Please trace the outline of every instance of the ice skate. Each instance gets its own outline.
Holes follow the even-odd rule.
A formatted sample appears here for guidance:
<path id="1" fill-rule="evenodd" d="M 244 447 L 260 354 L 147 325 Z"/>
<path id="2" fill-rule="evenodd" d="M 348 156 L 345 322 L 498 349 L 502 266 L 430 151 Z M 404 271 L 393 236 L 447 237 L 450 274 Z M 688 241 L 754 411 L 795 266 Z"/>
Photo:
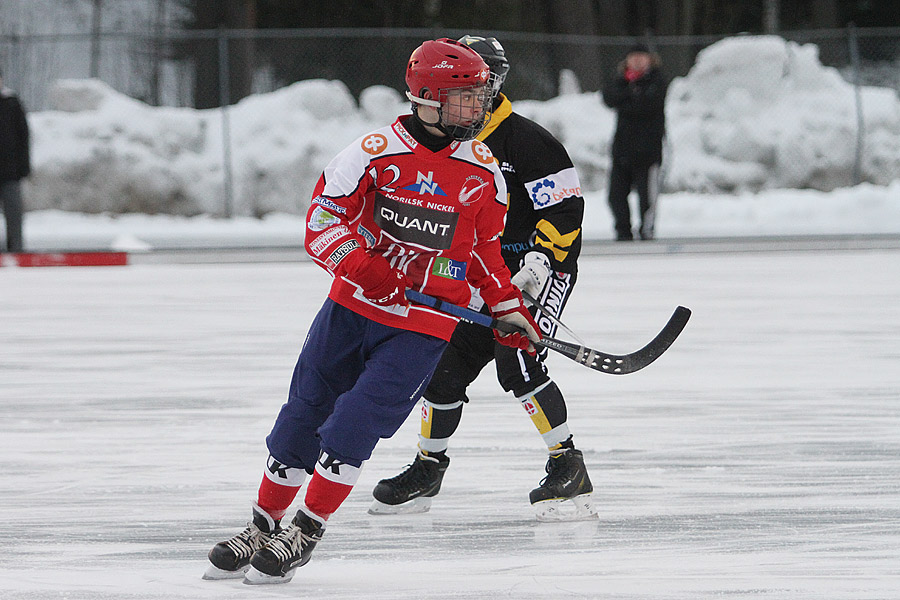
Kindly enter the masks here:
<path id="1" fill-rule="evenodd" d="M 572 448 L 551 454 L 546 466 L 547 475 L 538 487 L 531 491 L 529 498 L 535 510 L 538 521 L 571 521 L 593 519 L 598 517 L 592 501 L 593 488 L 586 469 L 581 451 Z"/>
<path id="2" fill-rule="evenodd" d="M 244 530 L 230 539 L 216 544 L 210 551 L 208 555 L 211 564 L 203 575 L 203 579 L 212 580 L 242 578 L 248 569 L 252 555 L 261 548 L 275 535 L 281 531 L 278 521 L 274 520 L 254 504 L 252 520 Z"/>
<path id="3" fill-rule="evenodd" d="M 449 465 L 450 459 L 443 453 L 424 453 L 420 451 L 413 462 L 403 472 L 392 478 L 380 480 L 373 491 L 374 500 L 368 511 L 372 515 L 424 513 L 430 509 L 432 497 L 438 494 L 445 471 Z"/>
<path id="4" fill-rule="evenodd" d="M 324 524 L 299 511 L 290 525 L 275 536 L 251 558 L 250 565 L 243 582 L 250 585 L 271 584 L 289 583 L 298 568 L 304 565 L 310 560 L 312 552 L 324 532 Z"/>

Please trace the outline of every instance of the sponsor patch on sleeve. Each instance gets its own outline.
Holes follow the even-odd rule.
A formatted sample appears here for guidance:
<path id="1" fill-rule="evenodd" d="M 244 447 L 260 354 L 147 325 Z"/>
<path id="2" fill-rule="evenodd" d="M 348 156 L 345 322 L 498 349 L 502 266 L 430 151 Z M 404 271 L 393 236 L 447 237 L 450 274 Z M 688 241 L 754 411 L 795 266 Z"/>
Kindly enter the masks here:
<path id="1" fill-rule="evenodd" d="M 325 262 L 329 269 L 334 270 L 345 257 L 352 251 L 357 248 L 360 248 L 360 244 L 354 239 L 350 239 L 339 246 L 329 255 Z"/>
<path id="2" fill-rule="evenodd" d="M 317 257 L 321 255 L 329 245 L 349 233 L 349 229 L 344 225 L 340 225 L 326 230 L 315 238 L 310 244 L 310 251 Z"/>
<path id="3" fill-rule="evenodd" d="M 321 206 L 316 205 L 309 217 L 308 222 L 309 229 L 313 231 L 323 231 L 339 223 L 340 223 L 340 218 L 329 212 Z"/>
<path id="4" fill-rule="evenodd" d="M 342 214 L 346 214 L 346 208 L 339 205 L 330 199 L 324 196 L 320 195 L 312 200 L 312 203 L 316 204 L 335 213 Z"/>
<path id="5" fill-rule="evenodd" d="M 357 233 L 363 236 L 366 241 L 368 246 L 372 247 L 376 245 L 376 240 L 374 235 L 369 231 L 361 224 L 357 227 Z"/>
<path id="6" fill-rule="evenodd" d="M 581 196 L 582 192 L 577 174 L 574 168 L 568 168 L 558 172 L 525 184 L 531 199 L 536 209 L 544 208 L 558 203 L 572 196 Z"/>

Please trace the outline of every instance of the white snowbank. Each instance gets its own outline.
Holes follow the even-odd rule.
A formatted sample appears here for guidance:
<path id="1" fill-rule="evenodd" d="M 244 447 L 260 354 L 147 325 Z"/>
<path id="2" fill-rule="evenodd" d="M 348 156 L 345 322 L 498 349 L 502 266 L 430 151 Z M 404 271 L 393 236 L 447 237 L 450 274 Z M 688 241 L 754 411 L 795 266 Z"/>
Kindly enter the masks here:
<path id="1" fill-rule="evenodd" d="M 193 215 L 222 213 L 224 204 L 224 153 L 223 136 L 225 117 L 221 111 L 152 107 L 123 96 L 97 80 L 76 81 L 60 81 L 54 92 L 58 109 L 30 115 L 34 141 L 34 174 L 27 189 L 29 209 L 55 208 L 83 212 L 133 212 Z M 322 169 L 337 151 L 370 128 L 387 111 L 386 88 L 366 89 L 361 110 L 342 82 L 313 80 L 300 82 L 269 94 L 251 96 L 229 108 L 227 114 L 232 150 L 235 214 L 257 216 L 273 212 L 298 212 L 305 203 Z M 394 117 L 401 109 L 400 95 L 393 90 Z"/>
<path id="2" fill-rule="evenodd" d="M 688 75 L 672 82 L 667 103 L 669 146 L 666 187 L 671 192 L 743 192 L 783 188 L 832 189 L 850 184 L 857 135 L 853 88 L 818 60 L 818 48 L 764 36 L 726 39 L 705 49 Z M 152 107 L 126 97 L 95 80 L 59 81 L 53 94 L 55 110 L 29 114 L 33 135 L 34 173 L 25 190 L 29 210 L 54 209 L 93 213 L 223 214 L 226 203 L 223 140 L 223 111 Z M 390 123 L 398 114 L 408 113 L 408 104 L 395 89 L 379 86 L 364 90 L 358 104 L 341 81 L 314 80 L 299 82 L 272 93 L 249 97 L 226 110 L 231 142 L 234 214 L 250 216 L 304 211 L 319 173 L 337 152 L 365 131 Z M 579 93 L 577 83 L 567 78 L 566 94 L 545 102 L 515 101 L 515 109 L 543 124 L 566 144 L 587 192 L 604 189 L 609 162 L 608 148 L 615 124 L 615 114 L 604 106 L 596 92 Z M 866 124 L 862 180 L 883 186 L 900 177 L 900 99 L 890 90 L 864 87 L 861 92 Z"/>
<path id="3" fill-rule="evenodd" d="M 703 50 L 687 77 L 674 81 L 668 95 L 667 119 L 672 155 L 668 183 L 672 189 L 699 191 L 756 190 L 764 188 L 809 188 L 831 190 L 851 182 L 857 139 L 857 119 L 854 87 L 842 79 L 835 69 L 821 66 L 816 45 L 800 45 L 772 36 L 728 38 Z M 900 176 L 900 101 L 891 89 L 864 87 L 860 92 L 865 128 L 861 180 L 883 185 Z"/>

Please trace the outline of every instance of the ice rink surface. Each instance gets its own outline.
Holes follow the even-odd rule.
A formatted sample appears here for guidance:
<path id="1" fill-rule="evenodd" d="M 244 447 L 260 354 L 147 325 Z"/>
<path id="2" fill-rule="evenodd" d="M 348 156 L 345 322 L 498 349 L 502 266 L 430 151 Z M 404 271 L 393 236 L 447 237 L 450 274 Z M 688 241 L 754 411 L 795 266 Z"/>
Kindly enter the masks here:
<path id="1" fill-rule="evenodd" d="M 251 588 L 236 581 L 202 582 L 208 548 L 244 527 L 266 457 L 264 439 L 285 396 L 294 360 L 331 280 L 310 262 L 251 264 L 152 264 L 102 268 L 3 269 L 0 278 L 0 545 L 7 556 L 0 567 L 0 598 L 12 600 L 227 599 L 263 598 L 388 599 L 644 599 L 720 598 L 889 600 L 900 595 L 900 250 L 600 256 L 582 258 L 580 280 L 563 320 L 595 348 L 613 353 L 636 350 L 655 334 L 678 303 L 694 309 L 691 323 L 669 351 L 645 371 L 620 377 L 594 372 L 556 355 L 548 363 L 567 399 L 571 427 L 590 471 L 601 516 L 596 522 L 549 524 L 535 522 L 526 495 L 541 480 L 547 453 L 523 409 L 501 391 L 490 369 L 477 380 L 450 451 L 452 463 L 430 514 L 376 518 L 366 513 L 375 481 L 396 473 L 415 456 L 417 410 L 394 438 L 381 443 L 308 564 L 289 585 Z"/>

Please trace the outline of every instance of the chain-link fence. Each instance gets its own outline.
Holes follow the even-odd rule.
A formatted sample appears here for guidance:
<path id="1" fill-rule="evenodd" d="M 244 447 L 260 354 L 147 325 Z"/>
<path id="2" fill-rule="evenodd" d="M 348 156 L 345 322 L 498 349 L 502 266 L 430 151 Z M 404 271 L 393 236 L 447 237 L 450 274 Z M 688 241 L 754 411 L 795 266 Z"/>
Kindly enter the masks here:
<path id="1" fill-rule="evenodd" d="M 399 91 L 405 90 L 402 67 L 411 52 L 422 40 L 438 37 L 459 37 L 466 33 L 496 36 L 504 45 L 513 65 L 504 90 L 514 100 L 545 100 L 558 96 L 563 71 L 585 91 L 598 91 L 635 40 L 646 43 L 660 55 L 666 75 L 671 78 L 687 76 L 700 52 L 728 36 L 650 37 L 644 39 L 513 32 L 480 32 L 424 29 L 224 30 L 166 32 L 158 36 L 120 33 L 0 36 L 0 63 L 6 84 L 15 88 L 31 112 L 53 108 L 51 91 L 56 80 L 96 77 L 122 93 L 152 105 L 178 107 L 211 108 L 232 104 L 249 95 L 274 91 L 300 80 L 318 79 L 341 80 L 355 97 L 372 85 L 387 85 Z M 782 38 L 802 44 L 816 44 L 822 65 L 836 68 L 846 81 L 856 86 L 877 86 L 900 97 L 900 29 L 849 29 L 781 32 Z M 883 184 L 900 178 L 900 160 L 883 165 L 876 177 L 865 172 L 865 140 L 873 110 L 866 110 L 857 94 L 854 120 L 843 143 L 856 146 L 852 165 L 827 180 L 823 187 L 837 187 L 867 181 Z M 584 177 L 599 183 L 602 165 Z M 817 187 L 804 180 L 797 180 L 797 187 Z M 808 160 L 799 152 L 794 160 Z"/>
<path id="2" fill-rule="evenodd" d="M 402 69 L 398 69 L 422 40 L 441 36 L 458 37 L 472 31 L 415 29 L 344 29 L 222 30 L 167 32 L 159 37 L 124 33 L 0 36 L 0 64 L 6 77 L 32 111 L 50 108 L 48 90 L 57 79 L 98 77 L 124 94 L 154 105 L 207 108 L 237 101 L 246 95 L 273 91 L 296 81 L 315 78 L 342 80 L 354 95 L 371 85 L 385 85 L 404 90 Z M 583 90 L 598 90 L 635 38 L 506 32 L 479 32 L 500 38 L 515 66 L 505 84 L 511 98 L 545 100 L 558 94 L 559 72 L 566 68 L 575 74 Z M 836 30 L 787 31 L 779 34 L 787 40 L 817 44 L 822 64 L 838 68 L 846 80 L 864 85 L 890 87 L 900 93 L 900 29 L 892 28 L 856 30 L 851 28 Z M 686 76 L 701 50 L 728 36 L 668 36 L 643 39 L 659 54 L 670 77 Z M 229 85 L 222 85 L 223 74 Z"/>

